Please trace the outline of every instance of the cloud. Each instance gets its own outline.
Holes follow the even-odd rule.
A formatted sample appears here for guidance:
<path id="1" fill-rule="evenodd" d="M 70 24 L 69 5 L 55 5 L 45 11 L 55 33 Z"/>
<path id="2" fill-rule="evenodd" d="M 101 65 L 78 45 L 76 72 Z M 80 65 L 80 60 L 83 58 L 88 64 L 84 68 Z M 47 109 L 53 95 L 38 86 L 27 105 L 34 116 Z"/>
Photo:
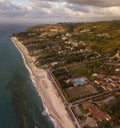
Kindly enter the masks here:
<path id="1" fill-rule="evenodd" d="M 3 15 L 5 17 L 9 17 L 13 16 L 12 17 L 16 16 L 20 16 L 23 15 L 21 16 L 25 15 L 27 8 L 25 7 L 21 7 L 23 6 L 16 5 L 11 2 L 7 0 L 2 1 L 4 0 L 0 0 L 0 15 L 2 16 Z"/>
<path id="2" fill-rule="evenodd" d="M 51 8 L 51 2 L 50 2 L 46 0 L 42 1 L 43 0 L 35 0 L 37 1 L 31 0 L 32 6 L 36 7 L 37 9 L 38 7 L 45 8 Z"/>
<path id="3" fill-rule="evenodd" d="M 40 23 L 38 22 L 46 23 L 51 22 L 49 23 L 62 22 L 75 22 L 92 21 L 101 20 L 120 19 L 120 4 L 119 0 L 75 0 L 28 0 L 20 0 L 22 1 L 16 0 L 0 0 L 0 14 L 1 20 L 0 22 L 4 22 L 6 20 L 9 22 L 15 21 L 18 22 L 35 22 Z M 12 17 L 12 21 L 11 19 Z"/>
<path id="4" fill-rule="evenodd" d="M 84 5 L 91 6 L 104 7 L 109 7 L 116 6 L 120 6 L 120 0 L 67 0 L 68 3 L 79 4 L 79 5 L 83 5 L 86 6 Z"/>
<path id="5" fill-rule="evenodd" d="M 88 7 L 84 6 L 82 6 L 75 4 L 67 4 L 66 7 L 74 11 L 78 11 L 86 13 L 90 12 L 89 11 Z"/>

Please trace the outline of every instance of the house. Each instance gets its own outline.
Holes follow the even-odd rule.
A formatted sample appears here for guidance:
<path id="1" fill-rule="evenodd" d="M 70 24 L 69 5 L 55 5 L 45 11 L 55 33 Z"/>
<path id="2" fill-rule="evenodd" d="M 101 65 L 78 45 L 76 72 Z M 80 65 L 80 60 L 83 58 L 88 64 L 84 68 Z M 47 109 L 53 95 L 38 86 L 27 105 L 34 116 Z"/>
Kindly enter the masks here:
<path id="1" fill-rule="evenodd" d="M 101 78 L 105 77 L 105 74 L 99 73 L 98 75 L 97 73 L 97 78 Z"/>
<path id="2" fill-rule="evenodd" d="M 79 43 L 75 42 L 71 44 L 75 47 L 79 46 L 78 45 L 78 44 Z"/>
<path id="3" fill-rule="evenodd" d="M 106 92 L 108 90 L 107 86 L 101 86 Z"/>
<path id="4" fill-rule="evenodd" d="M 114 81 L 110 78 L 107 78 L 109 82 L 113 82 Z"/>
<path id="5" fill-rule="evenodd" d="M 120 95 L 120 92 L 118 91 L 114 94 Z"/>
<path id="6" fill-rule="evenodd" d="M 95 73 L 91 75 L 94 77 L 97 77 L 97 74 Z"/>
<path id="7" fill-rule="evenodd" d="M 50 29 L 51 32 L 58 32 L 58 30 L 56 29 Z"/>
<path id="8" fill-rule="evenodd" d="M 107 77 L 106 78 L 102 78 L 107 82 L 113 82 L 113 80 L 111 78 Z"/>
<path id="9" fill-rule="evenodd" d="M 107 82 L 108 82 L 110 81 L 106 78 L 102 78 Z"/>
<path id="10" fill-rule="evenodd" d="M 107 87 L 110 92 L 112 89 L 112 87 L 108 85 Z"/>
<path id="11" fill-rule="evenodd" d="M 120 76 L 111 76 L 111 78 L 115 80 L 119 80 L 120 78 Z"/>
<path id="12" fill-rule="evenodd" d="M 68 39 L 67 37 L 63 36 L 62 39 L 64 41 Z"/>
<path id="13" fill-rule="evenodd" d="M 120 72 L 120 68 L 116 68 L 115 70 L 116 72 Z"/>
<path id="14" fill-rule="evenodd" d="M 51 65 L 54 66 L 58 64 L 58 62 L 52 62 Z"/>
<path id="15" fill-rule="evenodd" d="M 66 80 L 65 81 L 66 84 L 70 83 L 70 79 L 68 79 Z"/>
<path id="16" fill-rule="evenodd" d="M 95 80 L 94 82 L 99 85 L 101 85 L 105 82 L 102 80 Z"/>
<path id="17" fill-rule="evenodd" d="M 115 87 L 120 87 L 120 83 L 114 83 Z"/>
<path id="18" fill-rule="evenodd" d="M 106 91 L 111 91 L 112 90 L 112 86 L 110 85 L 105 85 L 101 87 Z"/>
<path id="19" fill-rule="evenodd" d="M 117 51 L 117 53 L 115 55 L 116 58 L 120 58 L 120 51 Z"/>

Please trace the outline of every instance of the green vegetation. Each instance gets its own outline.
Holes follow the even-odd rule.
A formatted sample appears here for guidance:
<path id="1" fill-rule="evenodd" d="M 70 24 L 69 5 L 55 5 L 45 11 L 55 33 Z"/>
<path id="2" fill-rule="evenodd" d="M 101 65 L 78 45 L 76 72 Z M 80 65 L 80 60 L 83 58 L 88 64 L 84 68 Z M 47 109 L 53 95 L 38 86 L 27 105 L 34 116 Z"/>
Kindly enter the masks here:
<path id="1" fill-rule="evenodd" d="M 94 128 L 108 128 L 116 126 L 119 124 L 120 116 L 120 111 L 119 107 L 120 105 L 119 101 L 120 101 L 119 97 L 120 93 L 119 91 L 120 85 L 120 80 L 119 82 L 120 76 L 120 21 L 105 21 L 107 22 L 79 23 L 60 23 L 53 25 L 40 25 L 33 27 L 29 28 L 23 32 L 13 34 L 12 36 L 16 36 L 26 47 L 30 55 L 36 58 L 35 65 L 39 68 L 45 68 L 43 69 L 49 68 L 52 75 L 57 84 L 57 85 L 72 108 L 72 109 L 80 124 L 84 124 L 84 128 L 88 127 L 85 121 L 86 117 L 89 117 L 89 114 L 93 119 L 95 119 L 98 125 Z M 94 102 L 95 106 L 99 107 L 112 118 L 108 121 L 103 118 L 102 121 L 98 121 L 94 114 L 90 112 L 82 107 L 82 103 L 87 101 Z M 113 104 L 99 104 L 107 98 L 111 97 L 114 93 L 117 100 L 116 104 L 112 105 Z M 14 96 L 18 97 L 19 93 L 17 93 L 13 90 L 11 90 Z M 24 104 L 24 99 L 22 103 L 21 101 L 20 104 Z M 76 108 L 77 107 L 74 105 L 81 106 Z"/>
<path id="2" fill-rule="evenodd" d="M 106 57 L 115 55 L 118 50 L 119 50 L 120 46 L 120 21 L 110 21 L 108 22 L 104 22 L 84 23 L 60 23 L 53 25 L 40 25 L 30 28 L 29 27 L 26 31 L 19 33 L 13 34 L 13 36 L 17 36 L 19 40 L 23 42 L 23 43 L 27 48 L 31 56 L 36 56 L 37 60 L 37 64 L 36 64 L 38 67 L 47 63 L 50 67 L 51 63 L 58 61 L 58 64 L 53 66 L 54 68 L 63 66 L 64 65 L 72 64 L 87 60 L 96 59 L 94 58 L 99 58 L 102 56 Z"/>
<path id="3" fill-rule="evenodd" d="M 120 98 L 116 98 L 116 97 L 112 100 L 108 102 L 110 103 L 106 103 L 105 105 L 105 103 L 101 105 L 102 110 L 106 111 L 111 117 L 111 120 L 107 123 L 108 125 L 113 127 L 114 126 L 119 124 L 120 114 L 120 106 L 119 108 L 120 104 Z"/>

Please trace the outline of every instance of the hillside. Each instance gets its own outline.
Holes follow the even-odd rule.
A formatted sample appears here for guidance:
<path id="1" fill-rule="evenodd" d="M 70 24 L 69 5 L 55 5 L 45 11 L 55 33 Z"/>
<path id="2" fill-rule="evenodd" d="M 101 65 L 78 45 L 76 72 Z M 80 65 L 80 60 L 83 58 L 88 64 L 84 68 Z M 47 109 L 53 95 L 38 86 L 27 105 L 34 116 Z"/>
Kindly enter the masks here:
<path id="1" fill-rule="evenodd" d="M 77 60 L 72 59 L 71 61 L 71 57 L 73 58 L 79 54 L 77 54 L 78 52 L 77 51 L 83 50 L 88 48 L 88 49 L 92 51 L 89 56 L 94 56 L 92 53 L 94 54 L 96 52 L 101 55 L 107 56 L 108 55 L 112 56 L 117 53 L 120 47 L 120 21 L 109 21 L 107 22 L 103 22 L 83 23 L 60 23 L 52 25 L 40 25 L 33 27 L 29 28 L 23 32 L 15 34 L 14 35 L 18 37 L 23 43 L 27 48 L 31 56 L 35 56 L 40 65 L 47 64 L 54 62 L 54 58 L 58 61 L 64 63 L 68 63 L 72 61 L 78 62 L 82 60 L 83 60 L 84 56 L 80 56 Z M 62 61 L 67 60 L 64 62 Z"/>

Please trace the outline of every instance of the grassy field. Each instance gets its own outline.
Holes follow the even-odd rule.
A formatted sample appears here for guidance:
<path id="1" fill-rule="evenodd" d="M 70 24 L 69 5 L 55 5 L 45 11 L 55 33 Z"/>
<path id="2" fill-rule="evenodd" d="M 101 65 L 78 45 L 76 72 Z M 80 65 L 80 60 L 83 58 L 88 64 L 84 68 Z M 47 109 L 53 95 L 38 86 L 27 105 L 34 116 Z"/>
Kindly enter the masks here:
<path id="1" fill-rule="evenodd" d="M 88 85 L 83 85 L 81 86 L 69 88 L 64 89 L 64 90 L 68 97 L 70 101 L 73 101 L 84 97 L 90 95 L 92 95 L 94 93 L 90 90 L 92 89 L 89 89 Z"/>

